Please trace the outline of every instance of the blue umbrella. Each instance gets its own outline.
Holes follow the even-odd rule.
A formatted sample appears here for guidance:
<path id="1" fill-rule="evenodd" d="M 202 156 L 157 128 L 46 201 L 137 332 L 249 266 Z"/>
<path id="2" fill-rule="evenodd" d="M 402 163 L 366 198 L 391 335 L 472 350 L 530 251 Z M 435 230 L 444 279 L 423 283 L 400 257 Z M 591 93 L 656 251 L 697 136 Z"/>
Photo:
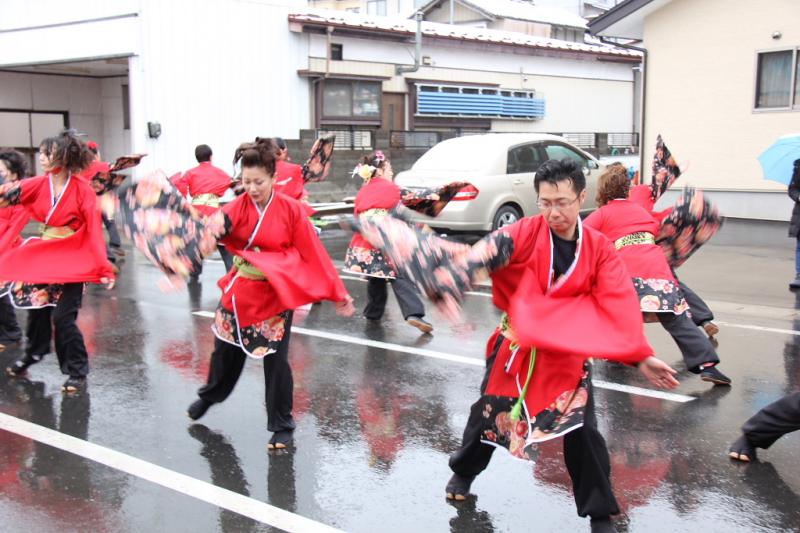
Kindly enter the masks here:
<path id="1" fill-rule="evenodd" d="M 795 160 L 800 159 L 800 133 L 796 133 L 782 136 L 758 157 L 758 159 L 762 167 L 765 179 L 775 181 L 787 185 L 790 183 L 793 172 L 793 165 Z"/>

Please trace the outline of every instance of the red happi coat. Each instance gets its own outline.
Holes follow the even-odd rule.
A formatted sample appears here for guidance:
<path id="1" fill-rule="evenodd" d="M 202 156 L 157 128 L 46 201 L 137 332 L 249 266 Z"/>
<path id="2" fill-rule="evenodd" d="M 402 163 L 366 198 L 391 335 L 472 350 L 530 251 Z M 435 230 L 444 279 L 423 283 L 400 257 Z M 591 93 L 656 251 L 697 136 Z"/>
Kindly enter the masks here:
<path id="1" fill-rule="evenodd" d="M 276 163 L 273 185 L 274 190 L 301 202 L 301 204 L 306 212 L 307 216 L 312 216 L 315 212 L 305 201 L 308 195 L 304 186 L 304 182 L 302 174 L 302 166 L 297 164 L 282 160 L 276 161 Z"/>
<path id="2" fill-rule="evenodd" d="M 602 233 L 612 242 L 624 236 L 639 232 L 647 232 L 657 238 L 660 228 L 660 224 L 651 213 L 632 201 L 624 199 L 613 200 L 592 213 L 584 222 L 585 226 L 593 228 Z M 657 244 L 635 244 L 621 247 L 617 252 L 625 264 L 631 277 L 635 278 L 668 280 L 677 283 L 665 258 L 663 250 Z"/>
<path id="3" fill-rule="evenodd" d="M 377 209 L 392 210 L 400 202 L 401 196 L 400 188 L 394 182 L 379 178 L 372 178 L 360 189 L 355 198 L 354 211 L 354 215 L 358 216 L 363 213 L 372 209 Z M 349 245 L 352 248 L 357 247 L 371 250 L 375 248 L 357 231 L 353 236 Z"/>
<path id="4" fill-rule="evenodd" d="M 661 211 L 655 211 L 655 205 L 656 201 L 652 198 L 652 188 L 648 185 L 638 185 L 630 188 L 628 198 L 630 201 L 639 205 L 652 214 L 653 217 L 660 223 L 671 213 L 672 207 L 666 209 Z"/>
<path id="5" fill-rule="evenodd" d="M 9 231 L 0 234 L 0 280 L 42 283 L 100 282 L 101 278 L 114 279 L 111 263 L 107 260 L 105 244 L 103 240 L 100 212 L 96 207 L 96 196 L 94 191 L 84 179 L 75 177 L 69 179 L 54 206 L 50 175 L 20 180 L 20 204 L 26 210 L 27 216 L 18 216 Z M 11 247 L 26 223 L 28 217 L 52 227 L 69 226 L 76 233 L 64 239 L 43 240 L 38 238 L 27 239 L 21 246 Z"/>
<path id="6" fill-rule="evenodd" d="M 29 220 L 29 215 L 24 206 L 19 205 L 15 205 L 0 209 L 0 238 L 6 247 L 12 247 L 17 246 L 23 242 L 19 235 Z"/>
<path id="7" fill-rule="evenodd" d="M 84 179 L 88 182 L 90 182 L 94 176 L 100 173 L 105 173 L 109 172 L 110 168 L 109 163 L 97 160 L 90 163 L 86 168 L 76 175 Z"/>
<path id="8" fill-rule="evenodd" d="M 231 253 L 248 261 L 266 276 L 267 280 L 254 280 L 239 276 L 235 267 L 217 282 L 222 291 L 221 306 L 235 314 L 240 328 L 266 320 L 286 310 L 291 310 L 306 304 L 323 300 L 338 302 L 347 298 L 347 292 L 331 260 L 299 203 L 279 193 L 273 192 L 267 206 L 261 214 L 249 195 L 243 195 L 221 208 L 233 226 L 220 241 Z"/>
<path id="9" fill-rule="evenodd" d="M 517 339 L 521 347 L 514 360 L 507 344 L 497 353 L 485 394 L 518 397 L 527 376 L 532 346 L 537 348 L 535 366 L 525 403 L 529 414 L 533 415 L 548 407 L 565 390 L 574 389 L 582 377 L 584 360 L 594 357 L 632 364 L 643 360 L 654 353 L 643 334 L 643 323 L 638 300 L 625 267 L 618 257 L 612 244 L 601 234 L 578 223 L 579 238 L 574 261 L 568 271 L 557 281 L 553 282 L 553 248 L 551 232 L 542 215 L 526 218 L 501 230 L 509 235 L 515 245 L 508 265 L 492 273 L 493 300 L 496 306 L 507 313 Z M 499 328 L 488 343 L 490 354 L 500 332 Z"/>
<path id="10" fill-rule="evenodd" d="M 232 178 L 222 170 L 212 165 L 211 162 L 201 162 L 199 165 L 187 171 L 180 177 L 173 181 L 173 185 L 185 196 L 188 195 L 195 197 L 205 194 L 212 194 L 221 198 L 232 185 Z M 206 205 L 192 205 L 196 210 L 206 216 L 210 216 L 220 208 Z"/>

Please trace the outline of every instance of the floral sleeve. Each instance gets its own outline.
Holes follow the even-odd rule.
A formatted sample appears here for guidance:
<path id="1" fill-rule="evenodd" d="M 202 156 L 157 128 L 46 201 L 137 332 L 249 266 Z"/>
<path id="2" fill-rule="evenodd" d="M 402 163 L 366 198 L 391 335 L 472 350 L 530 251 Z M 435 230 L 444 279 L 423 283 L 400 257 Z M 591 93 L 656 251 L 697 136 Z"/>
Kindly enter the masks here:
<path id="1" fill-rule="evenodd" d="M 491 234 L 472 246 L 447 240 L 408 223 L 394 216 L 374 218 L 370 220 L 363 219 L 352 223 L 370 243 L 387 255 L 403 277 L 410 280 L 448 317 L 454 320 L 458 318 L 464 293 L 495 270 L 508 264 L 513 252 L 513 241 L 507 233 L 500 231 Z"/>
<path id="2" fill-rule="evenodd" d="M 204 258 L 213 252 L 218 241 L 230 231 L 231 222 L 221 210 L 210 217 L 202 219 L 160 171 L 147 176 L 136 182 L 123 186 L 119 192 L 121 210 L 126 234 L 145 255 L 152 262 L 167 274 L 187 277 L 192 273 L 198 271 Z"/>
<path id="3" fill-rule="evenodd" d="M 674 268 L 681 265 L 719 230 L 724 220 L 719 214 L 717 207 L 704 197 L 702 191 L 686 187 L 677 203 L 669 215 L 662 223 L 657 242 L 662 249 L 669 264 Z"/>
<path id="4" fill-rule="evenodd" d="M 20 204 L 21 192 L 20 182 L 10 182 L 0 186 L 0 208 Z"/>
<path id="5" fill-rule="evenodd" d="M 456 195 L 462 189 L 470 184 L 463 182 L 453 182 L 440 187 L 421 189 L 415 189 L 401 188 L 401 203 L 408 208 L 426 215 L 433 217 L 437 216 L 442 210 Z"/>
<path id="6" fill-rule="evenodd" d="M 662 139 L 661 134 L 657 136 L 656 151 L 653 159 L 652 168 L 651 198 L 655 204 L 666 191 L 681 175 L 681 171 L 671 153 Z"/>

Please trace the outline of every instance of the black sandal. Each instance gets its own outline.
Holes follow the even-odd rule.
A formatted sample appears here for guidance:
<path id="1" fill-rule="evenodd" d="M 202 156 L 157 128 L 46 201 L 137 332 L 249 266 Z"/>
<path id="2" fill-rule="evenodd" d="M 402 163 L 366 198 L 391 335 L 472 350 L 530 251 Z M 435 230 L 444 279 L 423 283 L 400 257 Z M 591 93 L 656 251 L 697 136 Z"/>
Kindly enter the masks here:
<path id="1" fill-rule="evenodd" d="M 743 462 L 750 462 L 758 460 L 755 447 L 750 443 L 744 435 L 743 435 L 733 443 L 729 449 L 729 456 L 731 459 Z"/>
<path id="2" fill-rule="evenodd" d="M 464 477 L 454 473 L 448 482 L 446 488 L 446 497 L 448 500 L 459 501 L 465 501 L 470 494 L 471 483 L 475 480 L 475 476 Z"/>
<path id="3" fill-rule="evenodd" d="M 293 431 L 289 430 L 282 430 L 274 433 L 267 445 L 268 449 L 272 450 L 281 449 L 286 449 L 293 439 Z"/>
<path id="4" fill-rule="evenodd" d="M 15 377 L 23 376 L 26 372 L 28 367 L 41 361 L 43 355 L 25 355 L 12 363 L 13 364 L 5 369 L 8 376 Z"/>
<path id="5" fill-rule="evenodd" d="M 62 392 L 68 393 L 68 394 L 77 392 L 84 388 L 86 383 L 86 377 L 76 377 L 70 376 L 64 383 L 61 388 Z"/>

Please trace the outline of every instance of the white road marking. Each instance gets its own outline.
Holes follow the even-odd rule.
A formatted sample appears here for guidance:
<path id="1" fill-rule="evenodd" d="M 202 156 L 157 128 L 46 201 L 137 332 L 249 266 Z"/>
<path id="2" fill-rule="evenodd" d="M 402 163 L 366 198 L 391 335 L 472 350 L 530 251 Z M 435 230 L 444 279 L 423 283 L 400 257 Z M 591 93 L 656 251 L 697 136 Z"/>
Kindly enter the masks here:
<path id="1" fill-rule="evenodd" d="M 292 325 L 291 332 L 299 334 L 341 342 L 379 348 L 398 352 L 411 354 L 473 366 L 485 367 L 485 360 L 419 348 L 361 338 L 352 336 L 300 327 Z M 602 388 L 681 403 L 685 403 L 696 399 L 695 397 L 598 380 L 593 380 L 593 384 L 598 388 Z M 195 311 L 193 315 L 210 318 L 214 318 L 214 313 L 207 311 Z"/>
<path id="2" fill-rule="evenodd" d="M 784 334 L 795 335 L 800 335 L 800 331 L 787 329 L 774 328 L 758 326 L 754 325 L 742 324 L 735 324 L 723 321 L 714 320 L 714 323 L 725 326 L 730 327 L 753 330 Z"/>
<path id="3" fill-rule="evenodd" d="M 696 397 L 674 393 L 644 388 L 600 380 L 592 379 L 592 382 L 595 387 L 637 395 L 644 396 L 681 403 L 686 403 L 697 399 Z"/>
<path id="4" fill-rule="evenodd" d="M 51 429 L 4 414 L 0 412 L 0 429 L 11 432 L 96 462 L 230 511 L 285 531 L 294 532 L 312 532 L 331 533 L 341 531 L 334 528 L 257 500 L 128 455 L 118 451 L 67 435 Z"/>

